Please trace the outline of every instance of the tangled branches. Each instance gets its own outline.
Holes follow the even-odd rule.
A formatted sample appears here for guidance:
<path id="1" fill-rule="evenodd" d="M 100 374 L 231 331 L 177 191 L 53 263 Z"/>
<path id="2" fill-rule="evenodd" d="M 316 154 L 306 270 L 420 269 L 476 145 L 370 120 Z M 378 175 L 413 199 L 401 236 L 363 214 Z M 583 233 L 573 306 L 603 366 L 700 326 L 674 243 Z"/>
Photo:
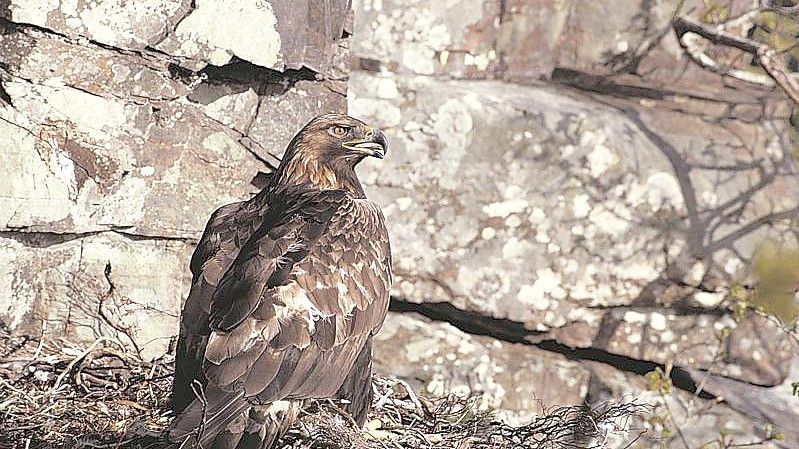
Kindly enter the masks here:
<path id="1" fill-rule="evenodd" d="M 170 447 L 163 437 L 169 423 L 168 398 L 172 367 L 167 357 L 151 362 L 145 362 L 117 347 L 113 340 L 101 339 L 83 350 L 47 348 L 40 347 L 28 358 L 14 353 L 0 360 L 0 447 L 49 448 L 55 447 L 153 449 Z M 638 433 L 629 429 L 631 418 L 643 412 L 646 408 L 633 402 L 605 404 L 602 408 L 576 407 L 560 407 L 546 410 L 529 424 L 517 427 L 497 421 L 491 412 L 479 408 L 480 397 L 462 398 L 454 396 L 431 398 L 419 396 L 403 380 L 377 377 L 374 382 L 375 400 L 366 429 L 360 429 L 342 413 L 340 405 L 329 400 L 307 401 L 301 421 L 282 441 L 282 448 L 372 449 L 505 448 L 538 448 L 603 447 L 609 435 L 618 433 L 628 440 L 637 439 Z"/>
<path id="2" fill-rule="evenodd" d="M 19 356 L 0 359 L 0 447 L 48 448 L 63 447 L 89 448 L 104 447 L 142 447 L 127 444 L 155 439 L 169 421 L 166 408 L 172 369 L 163 359 L 146 364 L 134 356 L 109 344 L 110 340 L 101 338 L 84 350 L 77 350 L 69 348 L 39 351 L 30 358 Z M 50 352 L 46 356 L 39 352 Z"/>
<path id="3" fill-rule="evenodd" d="M 478 397 L 462 398 L 452 395 L 442 398 L 416 397 L 403 381 L 379 377 L 375 380 L 376 400 L 371 421 L 366 424 L 366 431 L 360 431 L 341 418 L 335 405 L 328 402 L 316 402 L 299 425 L 284 440 L 286 449 L 344 449 L 348 448 L 363 449 L 434 449 L 467 448 L 473 449 L 594 448 L 604 447 L 611 433 L 621 431 L 629 444 L 641 435 L 630 429 L 630 418 L 647 410 L 644 406 L 632 402 L 607 404 L 597 410 L 584 406 L 555 408 L 548 410 L 528 424 L 521 426 L 512 426 L 496 420 L 492 412 L 480 410 Z"/>
<path id="4" fill-rule="evenodd" d="M 713 17 L 712 10 L 723 11 L 722 16 L 727 17 L 729 9 L 717 4 L 709 9 L 701 20 L 692 17 L 679 15 L 679 8 L 675 16 L 672 25 L 680 44 L 689 58 L 703 68 L 717 73 L 751 83 L 769 85 L 777 85 L 795 104 L 799 105 L 799 82 L 787 63 L 786 52 L 796 49 L 796 42 L 785 43 L 783 39 L 777 39 L 776 35 L 781 34 L 780 24 L 787 22 L 795 27 L 796 6 L 777 6 L 777 2 L 762 0 L 760 6 L 736 17 L 717 21 L 718 17 Z M 750 55 L 763 70 L 762 74 L 742 64 L 739 57 L 734 56 L 725 61 L 712 57 L 706 48 L 712 44 L 738 50 Z M 754 39 L 757 21 L 768 22 L 769 31 L 776 36 L 771 39 Z M 712 2 L 705 2 L 706 6 Z"/>

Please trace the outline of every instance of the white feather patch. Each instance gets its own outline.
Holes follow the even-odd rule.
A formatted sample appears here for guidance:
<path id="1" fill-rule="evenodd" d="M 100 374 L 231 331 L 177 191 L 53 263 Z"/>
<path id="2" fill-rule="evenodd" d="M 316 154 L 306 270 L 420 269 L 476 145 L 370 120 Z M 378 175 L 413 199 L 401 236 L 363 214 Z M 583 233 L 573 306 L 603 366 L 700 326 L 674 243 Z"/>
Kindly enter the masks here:
<path id="1" fill-rule="evenodd" d="M 275 305 L 278 322 L 284 322 L 290 319 L 294 316 L 300 316 L 308 323 L 309 333 L 314 334 L 316 321 L 331 316 L 322 312 L 311 299 L 307 294 L 308 293 L 295 282 L 292 282 L 287 285 L 276 287 L 276 296 L 283 305 Z"/>

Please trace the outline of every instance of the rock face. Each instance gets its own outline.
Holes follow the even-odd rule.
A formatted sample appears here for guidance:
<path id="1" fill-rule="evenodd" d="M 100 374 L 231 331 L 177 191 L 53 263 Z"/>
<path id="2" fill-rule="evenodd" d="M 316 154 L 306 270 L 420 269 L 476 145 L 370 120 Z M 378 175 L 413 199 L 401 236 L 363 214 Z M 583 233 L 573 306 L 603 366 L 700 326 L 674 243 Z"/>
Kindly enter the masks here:
<path id="1" fill-rule="evenodd" d="M 162 354 L 175 331 L 181 300 L 187 294 L 187 260 L 210 212 L 222 204 L 245 198 L 257 190 L 250 182 L 260 169 L 266 171 L 298 128 L 320 112 L 345 111 L 346 60 L 350 11 L 346 1 L 327 2 L 327 10 L 312 2 L 236 2 L 202 1 L 82 2 L 14 1 L 0 3 L 0 151 L 4 159 L 0 167 L 0 243 L 3 261 L 0 265 L 0 319 L 16 332 L 85 341 L 107 334 L 138 347 L 146 357 Z"/>
<path id="2" fill-rule="evenodd" d="M 761 137 L 759 153 L 726 141 L 727 130 L 681 122 L 681 114 L 652 108 L 626 111 L 547 86 L 514 86 L 502 82 L 441 81 L 423 77 L 385 76 L 357 73 L 352 78 L 351 112 L 389 127 L 395 152 L 385 164 L 364 166 L 364 182 L 380 186 L 372 196 L 381 202 L 394 231 L 396 294 L 410 301 L 447 301 L 462 309 L 525 323 L 531 331 L 552 334 L 568 345 L 598 347 L 632 357 L 709 368 L 714 362 L 715 335 L 725 327 L 748 348 L 724 366 L 722 373 L 760 384 L 774 384 L 783 381 L 791 354 L 789 340 L 763 321 L 741 326 L 718 310 L 726 286 L 741 275 L 754 246 L 767 237 L 792 239 L 790 222 L 799 206 L 799 187 L 789 158 L 775 134 L 755 129 L 741 131 Z M 722 177 L 736 163 L 752 168 Z M 710 140 L 704 153 L 692 149 L 702 138 Z M 392 98 L 381 98 L 381 89 L 398 93 Z M 738 207 L 743 212 L 731 219 L 727 214 Z"/>
<path id="3" fill-rule="evenodd" d="M 789 117 L 791 106 L 779 93 L 753 85 L 723 81 L 686 61 L 669 25 L 677 2 L 533 2 L 463 0 L 439 3 L 364 0 L 356 3 L 356 41 L 352 50 L 357 69 L 350 79 L 349 113 L 380 125 L 388 132 L 393 148 L 384 164 L 363 166 L 360 171 L 371 196 L 383 206 L 393 238 L 396 297 L 417 304 L 428 316 L 507 339 L 525 339 L 538 347 L 522 346 L 519 353 L 534 354 L 543 348 L 602 363 L 603 369 L 633 379 L 661 364 L 689 369 L 696 384 L 676 382 L 691 393 L 706 373 L 719 382 L 710 394 L 734 396 L 720 412 L 753 442 L 763 425 L 784 415 L 782 405 L 762 414 L 725 382 L 774 394 L 792 380 L 791 368 L 799 359 L 790 337 L 770 317 L 735 315 L 730 291 L 751 283 L 752 254 L 765 240 L 796 248 L 795 226 L 799 210 L 799 180 Z M 681 425 L 696 426 L 690 439 L 701 446 L 726 418 L 690 421 L 686 416 Z M 603 371 L 591 368 L 588 399 L 597 399 Z M 780 428 L 797 433 L 798 411 L 790 409 Z M 748 5 L 734 1 L 730 13 L 741 13 Z M 742 414 L 757 425 L 741 425 Z"/>
<path id="4" fill-rule="evenodd" d="M 188 292 L 189 276 L 184 263 L 190 257 L 192 248 L 186 241 L 137 238 L 111 231 L 84 235 L 37 234 L 25 232 L 6 232 L 0 241 L 2 274 L 0 278 L 0 289 L 12 300 L 2 303 L 3 322 L 18 333 L 38 330 L 50 339 L 62 337 L 73 342 L 91 342 L 102 336 L 115 336 L 124 344 L 133 346 L 146 356 L 162 355 L 175 329 L 180 311 L 180 301 Z"/>
<path id="5" fill-rule="evenodd" d="M 631 375 L 601 364 L 589 362 L 583 364 L 592 373 L 589 400 L 594 401 L 625 397 L 633 397 L 651 407 L 648 422 L 620 423 L 619 428 L 609 434 L 608 447 L 623 447 L 631 440 L 630 435 L 636 435 L 645 430 L 637 444 L 641 447 L 655 447 L 662 445 L 669 447 L 697 447 L 717 445 L 722 433 L 727 441 L 735 441 L 739 444 L 754 443 L 755 447 L 766 449 L 789 447 L 797 438 L 795 425 L 788 416 L 796 410 L 787 412 L 783 400 L 790 400 L 790 396 L 783 391 L 775 392 L 765 388 L 739 384 L 733 388 L 739 391 L 732 396 L 747 395 L 753 406 L 740 408 L 748 413 L 740 412 L 723 404 L 700 399 L 682 390 L 653 391 L 647 381 L 639 376 Z M 775 429 L 783 429 L 785 442 L 771 441 L 763 442 L 765 433 L 764 421 L 771 423 Z M 752 414 L 765 412 L 760 419 L 752 419 Z M 716 390 L 716 394 L 723 394 L 721 390 Z"/>
<path id="6" fill-rule="evenodd" d="M 579 405 L 584 402 L 588 389 L 589 372 L 577 362 L 529 346 L 504 342 L 488 337 L 469 335 L 446 323 L 432 323 L 416 314 L 390 314 L 384 326 L 375 339 L 375 370 L 407 379 L 421 390 L 433 395 L 457 394 L 461 396 L 478 395 L 482 397 L 482 406 L 488 409 L 499 409 L 498 417 L 513 424 L 524 424 L 541 411 L 541 405 Z"/>

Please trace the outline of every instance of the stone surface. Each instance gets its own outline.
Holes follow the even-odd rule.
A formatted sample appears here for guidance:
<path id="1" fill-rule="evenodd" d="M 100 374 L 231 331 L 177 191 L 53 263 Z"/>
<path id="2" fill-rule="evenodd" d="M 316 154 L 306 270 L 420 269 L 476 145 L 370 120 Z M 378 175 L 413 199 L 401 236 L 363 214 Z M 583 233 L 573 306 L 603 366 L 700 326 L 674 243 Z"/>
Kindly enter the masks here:
<path id="1" fill-rule="evenodd" d="M 735 321 L 729 316 L 715 316 L 700 313 L 690 316 L 678 316 L 672 313 L 655 311 L 646 313 L 631 311 L 615 310 L 606 316 L 600 328 L 601 335 L 594 339 L 593 344 L 618 354 L 622 354 L 639 359 L 705 369 L 717 374 L 758 384 L 777 385 L 785 380 L 792 360 L 796 359 L 791 341 L 775 323 L 753 314 L 740 321 Z"/>
<path id="2" fill-rule="evenodd" d="M 358 12 L 355 23 L 355 34 L 360 37 L 353 47 L 358 57 L 378 61 L 395 71 L 422 74 L 444 74 L 460 77 L 487 73 L 499 63 L 494 43 L 499 25 L 500 2 L 493 0 L 451 0 L 440 4 L 418 0 L 406 1 L 386 0 L 357 0 L 353 5 Z"/>
<path id="3" fill-rule="evenodd" d="M 3 17 L 13 22 L 37 26 L 66 36 L 120 49 L 139 51 L 154 48 L 175 57 L 181 65 L 194 69 L 200 69 L 208 64 L 223 66 L 235 58 L 280 71 L 307 67 L 319 73 L 326 73 L 333 67 L 332 63 L 350 11 L 347 1 L 326 2 L 275 0 L 270 1 L 220 0 L 149 0 L 129 2 L 119 0 L 105 1 L 74 0 L 70 1 L 36 0 L 11 0 L 6 11 L 0 11 Z"/>
<path id="4" fill-rule="evenodd" d="M 69 1 L 47 0 L 12 0 L 7 8 L 10 13 L 8 19 L 17 23 L 29 24 L 52 30 L 65 35 L 79 36 L 108 45 L 127 48 L 143 48 L 153 43 L 168 32 L 171 23 L 178 21 L 190 8 L 190 0 L 148 0 L 133 2 L 127 2 L 118 0 L 104 1 L 75 0 Z"/>
<path id="5" fill-rule="evenodd" d="M 207 0 L 198 0 L 196 4 L 196 8 L 179 23 L 172 34 L 159 44 L 160 48 L 171 54 L 220 66 L 227 64 L 234 56 L 261 66 L 274 69 L 284 68 L 281 47 L 281 36 L 277 29 L 277 17 L 270 2 L 262 2 Z"/>
<path id="6" fill-rule="evenodd" d="M 110 336 L 137 350 L 147 359 L 164 354 L 176 328 L 182 299 L 187 294 L 190 275 L 186 267 L 193 248 L 188 242 L 165 240 L 140 240 L 110 231 L 84 236 L 69 236 L 56 234 L 40 235 L 22 232 L 0 234 L 0 314 L 5 324 L 17 334 L 23 333 L 56 341 L 91 342 L 102 336 Z"/>
<path id="7" fill-rule="evenodd" d="M 798 415 L 788 406 L 797 355 L 789 336 L 771 320 L 751 314 L 736 318 L 729 289 L 751 284 L 750 258 L 761 243 L 770 239 L 794 248 L 798 243 L 793 231 L 799 211 L 799 181 L 788 119 L 791 107 L 778 91 L 719 78 L 687 61 L 669 25 L 678 4 L 695 15 L 705 12 L 709 2 L 573 2 L 458 0 L 439 2 L 356 0 L 356 40 L 353 45 L 355 71 L 350 83 L 349 113 L 379 123 L 390 136 L 392 149 L 384 164 L 361 167 L 371 197 L 384 206 L 393 240 L 397 298 L 418 303 L 445 302 L 457 306 L 418 306 L 431 316 L 514 341 L 527 340 L 542 348 L 605 364 L 582 361 L 592 372 L 589 400 L 640 396 L 663 415 L 668 403 L 692 448 L 713 441 L 725 427 L 737 443 L 759 441 L 769 421 L 788 433 Z M 707 391 L 728 399 L 720 405 L 693 398 L 676 388 L 668 399 L 649 391 L 641 375 L 656 364 L 672 364 L 706 376 Z M 649 433 L 638 447 L 651 447 L 663 429 L 653 421 L 639 425 Z M 752 7 L 747 1 L 724 2 L 725 13 L 734 18 Z M 685 447 L 672 428 L 667 447 Z"/>
<path id="8" fill-rule="evenodd" d="M 553 332 L 566 344 L 599 347 L 630 356 L 661 361 L 678 354 L 705 369 L 713 356 L 694 357 L 688 354 L 713 353 L 716 331 L 736 323 L 706 304 L 705 289 L 723 298 L 726 285 L 743 278 L 745 265 L 755 246 L 768 236 L 796 244 L 790 224 L 799 209 L 799 183 L 790 164 L 789 144 L 771 132 L 777 121 L 714 126 L 666 108 L 626 104 L 626 109 L 548 86 L 522 87 L 499 82 L 445 81 L 416 76 L 386 76 L 360 72 L 352 74 L 350 112 L 387 128 L 394 150 L 385 164 L 362 167 L 364 182 L 379 186 L 370 193 L 383 207 L 390 223 L 395 250 L 396 294 L 410 301 L 445 301 L 467 310 L 522 322 L 532 331 Z M 743 339 L 768 342 L 735 358 L 741 369 L 731 368 L 728 374 L 761 384 L 781 383 L 791 354 L 785 338 L 766 326 L 767 338 L 752 329 L 735 330 Z M 776 371 L 761 368 L 761 359 L 777 366 Z M 619 331 L 618 320 L 629 322 Z"/>
<path id="9" fill-rule="evenodd" d="M 446 323 L 433 323 L 417 315 L 392 313 L 375 339 L 375 369 L 379 372 L 396 376 L 408 380 L 410 384 L 432 395 L 443 396 L 450 393 L 462 396 L 479 394 L 483 397 L 482 407 L 499 410 L 498 417 L 512 424 L 525 424 L 545 407 L 582 404 L 588 389 L 588 371 L 577 362 L 526 345 L 506 343 L 487 337 L 469 335 Z"/>
<path id="10" fill-rule="evenodd" d="M 326 10 L 309 1 L 292 9 L 284 2 L 241 2 L 189 1 L 79 2 L 3 2 L 0 15 L 0 154 L 0 240 L 2 245 L 0 318 L 13 332 L 33 335 L 87 342 L 106 334 L 138 348 L 149 358 L 163 353 L 177 328 L 177 314 L 188 285 L 188 256 L 210 213 L 219 205 L 246 198 L 258 190 L 249 182 L 277 160 L 292 135 L 317 113 L 345 111 L 347 39 L 343 39 L 349 9 L 346 1 L 328 2 Z M 305 27 L 291 25 L 302 18 Z"/>
<path id="11" fill-rule="evenodd" d="M 157 236 L 195 237 L 207 220 L 204 212 L 246 195 L 254 189 L 246 183 L 261 166 L 237 141 L 238 136 L 232 130 L 217 125 L 194 106 L 182 100 L 161 104 L 159 108 L 94 95 L 67 85 L 53 86 L 23 82 L 9 82 L 4 85 L 12 99 L 25 99 L 0 112 L 0 126 L 10 139 L 3 142 L 3 151 L 16 161 L 0 169 L 7 182 L 2 185 L 2 212 L 0 218 L 3 228 L 53 232 L 86 232 L 104 229 L 122 228 L 132 233 Z M 181 181 L 202 174 L 209 176 L 206 181 L 186 183 Z"/>
<path id="12" fill-rule="evenodd" d="M 643 98 L 660 98 L 671 95 L 687 95 L 713 102 L 721 95 L 734 99 L 740 92 L 757 92 L 760 98 L 778 99 L 780 95 L 768 87 L 740 83 L 703 70 L 686 58 L 670 24 L 676 13 L 700 15 L 717 7 L 730 17 L 741 16 L 752 8 L 749 0 L 732 0 L 721 3 L 696 0 L 639 1 L 625 0 L 610 2 L 530 0 L 449 0 L 442 2 L 428 2 L 417 0 L 354 0 L 354 6 L 358 13 L 355 28 L 354 54 L 357 66 L 370 71 L 385 71 L 402 74 L 430 75 L 453 79 L 495 79 L 531 85 L 543 79 L 569 83 L 573 72 L 607 78 L 600 80 L 594 78 L 587 84 L 589 89 L 604 89 L 608 83 L 614 86 L 610 95 L 639 95 Z M 750 105 L 757 112 L 760 104 L 755 100 Z M 731 56 L 727 50 L 712 53 Z M 731 57 L 731 63 L 748 59 Z"/>
<path id="13" fill-rule="evenodd" d="M 0 221 L 0 320 L 13 333 L 88 343 L 102 336 L 112 337 L 152 358 L 163 353 L 175 332 L 180 301 L 186 295 L 189 253 L 212 209 L 254 193 L 253 176 L 275 164 L 285 144 L 301 125 L 319 113 L 347 109 L 355 116 L 383 127 L 392 142 L 387 160 L 358 167 L 369 195 L 383 206 L 391 228 L 396 275 L 395 296 L 411 302 L 448 302 L 468 313 L 468 320 L 501 319 L 519 344 L 464 333 L 447 324 L 393 312 L 376 342 L 376 368 L 402 377 L 430 393 L 478 393 L 507 420 L 521 422 L 539 411 L 538 398 L 548 407 L 630 395 L 673 409 L 692 446 L 711 440 L 723 425 L 740 441 L 754 441 L 767 421 L 794 422 L 797 411 L 788 400 L 798 365 L 785 336 L 770 321 L 750 316 L 735 321 L 728 290 L 747 280 L 749 257 L 766 237 L 794 246 L 799 187 L 786 120 L 791 112 L 776 91 L 723 80 L 687 63 L 668 26 L 677 1 L 639 2 L 448 0 L 444 2 L 357 0 L 354 27 L 347 2 L 180 0 L 120 2 L 0 0 Z M 695 374 L 712 373 L 705 390 L 728 399 L 714 406 L 677 391 L 667 400 L 648 391 L 639 370 L 671 362 Z M 358 71 L 348 84 L 350 42 Z M 740 14 L 751 2 L 735 0 L 730 14 Z M 701 8 L 703 2 L 688 1 L 684 9 Z"/>
<path id="14" fill-rule="evenodd" d="M 607 2 L 589 2 L 533 0 L 451 0 L 444 2 L 385 0 L 357 0 L 354 4 L 358 12 L 355 34 L 366 38 L 356 40 L 354 50 L 358 57 L 373 61 L 394 72 L 444 76 L 454 78 L 502 79 L 525 83 L 552 76 L 554 69 L 564 67 L 598 73 L 632 72 L 645 67 L 651 76 L 653 68 L 667 76 L 702 77 L 702 72 L 678 63 L 683 57 L 677 41 L 669 31 L 669 22 L 680 1 L 644 2 L 634 0 Z M 697 7 L 693 2 L 687 2 L 682 9 L 689 10 Z"/>

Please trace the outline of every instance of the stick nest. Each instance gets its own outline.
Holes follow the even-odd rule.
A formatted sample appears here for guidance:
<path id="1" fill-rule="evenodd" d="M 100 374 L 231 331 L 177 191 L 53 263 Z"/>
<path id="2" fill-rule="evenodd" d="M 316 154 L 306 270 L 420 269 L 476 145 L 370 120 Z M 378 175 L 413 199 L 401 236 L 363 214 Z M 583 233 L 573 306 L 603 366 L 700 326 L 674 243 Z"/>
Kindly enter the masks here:
<path id="1" fill-rule="evenodd" d="M 0 368 L 0 448 L 99 448 L 154 449 L 171 447 L 163 437 L 171 419 L 168 403 L 173 366 L 169 355 L 150 362 L 144 361 L 111 339 L 101 338 L 88 347 L 80 349 L 51 347 L 39 344 L 35 351 L 25 351 L 28 342 L 0 336 Z M 304 449 L 440 449 L 601 447 L 609 435 L 628 425 L 632 418 L 644 412 L 645 407 L 633 402 L 605 404 L 601 407 L 561 407 L 545 410 L 527 425 L 511 426 L 495 419 L 492 412 L 479 408 L 480 397 L 463 398 L 452 395 L 441 398 L 428 398 L 417 394 L 402 380 L 375 375 L 373 386 L 375 394 L 371 413 L 364 429 L 359 429 L 349 417 L 341 412 L 341 405 L 329 400 L 307 400 L 300 422 L 281 440 L 281 448 Z M 626 429 L 624 433 L 631 441 L 637 434 Z"/>

